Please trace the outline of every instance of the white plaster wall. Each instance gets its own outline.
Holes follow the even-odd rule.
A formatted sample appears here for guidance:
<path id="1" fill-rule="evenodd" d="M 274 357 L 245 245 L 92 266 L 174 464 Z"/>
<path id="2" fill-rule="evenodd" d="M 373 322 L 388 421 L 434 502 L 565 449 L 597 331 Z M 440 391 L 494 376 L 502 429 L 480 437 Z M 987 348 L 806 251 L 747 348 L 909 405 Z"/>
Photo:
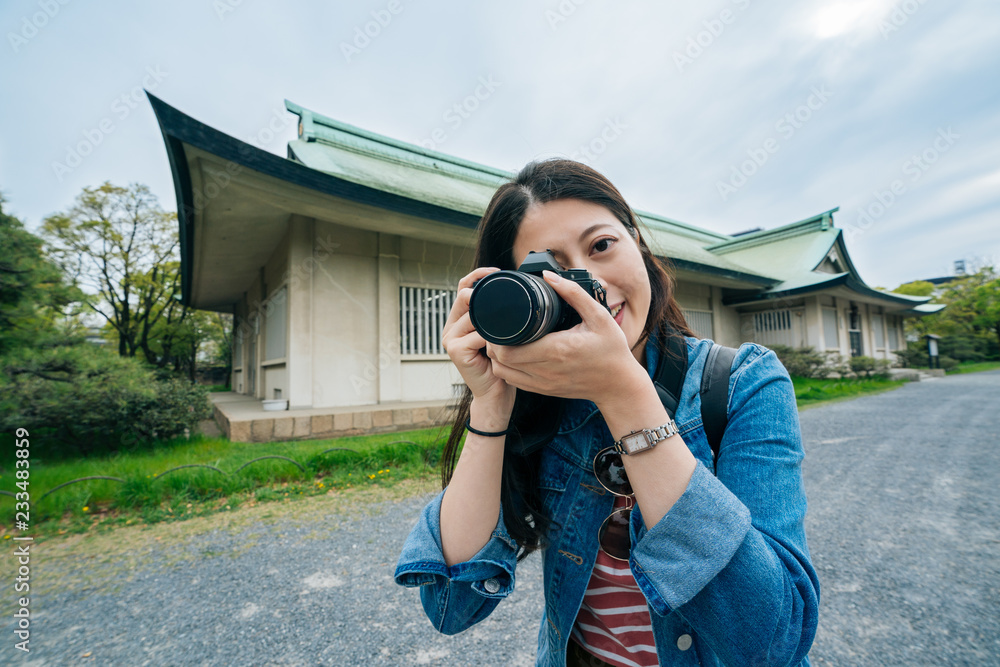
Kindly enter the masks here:
<path id="1" fill-rule="evenodd" d="M 287 388 L 287 370 L 284 364 L 269 366 L 262 368 L 263 390 L 262 398 L 266 400 L 276 399 L 274 389 L 281 389 L 281 399 L 289 399 L 289 394 Z"/>
<path id="2" fill-rule="evenodd" d="M 752 331 L 742 332 L 740 322 L 740 316 L 736 308 L 722 305 L 722 287 L 712 287 L 712 297 L 715 334 L 717 343 L 732 347 L 737 347 L 743 342 L 749 341 L 752 336 Z"/>
<path id="3" fill-rule="evenodd" d="M 441 361 L 404 361 L 401 365 L 401 374 L 402 382 L 401 401 L 418 401 L 441 400 L 450 398 L 454 395 L 453 384 L 462 383 L 462 378 L 449 359 Z"/>
<path id="4" fill-rule="evenodd" d="M 313 270 L 313 358 L 316 371 L 313 375 L 313 408 L 374 404 L 378 402 L 378 371 L 379 367 L 377 315 L 378 234 L 340 226 L 324 221 L 316 221 L 316 238 L 333 238 L 338 245 L 330 254 L 316 258 Z"/>
<path id="5" fill-rule="evenodd" d="M 712 304 L 711 298 L 712 294 L 712 290 L 711 286 L 707 285 L 683 281 L 676 282 L 675 299 L 682 309 L 707 310 L 711 310 Z"/>

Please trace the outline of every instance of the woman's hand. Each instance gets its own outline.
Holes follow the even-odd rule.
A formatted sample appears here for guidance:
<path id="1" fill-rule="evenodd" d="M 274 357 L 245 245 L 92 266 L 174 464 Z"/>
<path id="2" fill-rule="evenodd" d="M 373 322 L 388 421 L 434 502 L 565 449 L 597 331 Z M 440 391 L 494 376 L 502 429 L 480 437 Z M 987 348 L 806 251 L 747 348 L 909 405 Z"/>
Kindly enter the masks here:
<path id="1" fill-rule="evenodd" d="M 553 288 L 582 318 L 582 322 L 568 330 L 551 333 L 528 345 L 510 346 L 487 345 L 487 353 L 492 363 L 492 375 L 509 385 L 544 395 L 591 400 L 598 405 L 621 401 L 650 383 L 647 372 L 638 362 L 629 346 L 625 333 L 605 308 L 578 284 L 545 270 L 543 277 Z"/>
<path id="2" fill-rule="evenodd" d="M 500 270 L 492 267 L 483 267 L 475 270 L 460 280 L 456 299 L 453 305 L 443 331 L 442 340 L 444 348 L 473 394 L 476 413 L 481 407 L 489 406 L 491 415 L 505 424 L 513 407 L 515 388 L 497 376 L 493 371 L 494 362 L 480 351 L 488 344 L 473 327 L 469 313 L 469 303 L 475 282 L 489 274 Z M 490 428 L 477 422 L 478 428 Z"/>

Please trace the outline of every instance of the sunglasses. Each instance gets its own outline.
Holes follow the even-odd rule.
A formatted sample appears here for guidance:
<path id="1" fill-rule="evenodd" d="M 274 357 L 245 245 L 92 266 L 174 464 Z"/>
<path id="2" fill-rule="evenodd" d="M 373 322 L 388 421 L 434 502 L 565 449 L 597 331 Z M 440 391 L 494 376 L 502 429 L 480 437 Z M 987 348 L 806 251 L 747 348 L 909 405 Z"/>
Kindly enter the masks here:
<path id="1" fill-rule="evenodd" d="M 595 475 L 600 484 L 613 495 L 627 499 L 626 507 L 614 510 L 604 521 L 599 530 L 599 543 L 603 552 L 615 560 L 628 561 L 631 544 L 629 528 L 631 510 L 634 505 L 634 493 L 628 480 L 620 454 L 612 447 L 600 451 L 594 458 L 593 467 Z"/>

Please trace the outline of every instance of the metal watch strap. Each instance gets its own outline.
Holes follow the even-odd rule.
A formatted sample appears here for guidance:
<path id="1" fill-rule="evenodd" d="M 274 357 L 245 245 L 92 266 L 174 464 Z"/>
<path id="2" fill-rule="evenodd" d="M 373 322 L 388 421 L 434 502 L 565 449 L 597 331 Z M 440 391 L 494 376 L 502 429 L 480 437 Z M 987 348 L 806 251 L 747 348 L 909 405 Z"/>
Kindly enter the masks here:
<path id="1" fill-rule="evenodd" d="M 663 440 L 668 439 L 679 432 L 675 420 L 671 419 L 665 425 L 652 429 L 641 429 L 633 431 L 614 443 L 614 450 L 622 455 L 632 455 L 650 449 Z"/>

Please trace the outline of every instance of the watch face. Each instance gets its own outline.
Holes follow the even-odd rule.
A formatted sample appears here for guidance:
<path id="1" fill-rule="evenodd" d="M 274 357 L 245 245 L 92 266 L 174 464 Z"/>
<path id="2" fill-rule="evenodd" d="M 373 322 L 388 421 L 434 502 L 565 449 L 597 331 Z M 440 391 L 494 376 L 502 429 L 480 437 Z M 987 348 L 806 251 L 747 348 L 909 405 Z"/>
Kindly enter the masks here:
<path id="1" fill-rule="evenodd" d="M 648 442 L 645 433 L 639 432 L 622 437 L 622 445 L 630 455 L 631 454 L 642 450 L 648 448 Z"/>

